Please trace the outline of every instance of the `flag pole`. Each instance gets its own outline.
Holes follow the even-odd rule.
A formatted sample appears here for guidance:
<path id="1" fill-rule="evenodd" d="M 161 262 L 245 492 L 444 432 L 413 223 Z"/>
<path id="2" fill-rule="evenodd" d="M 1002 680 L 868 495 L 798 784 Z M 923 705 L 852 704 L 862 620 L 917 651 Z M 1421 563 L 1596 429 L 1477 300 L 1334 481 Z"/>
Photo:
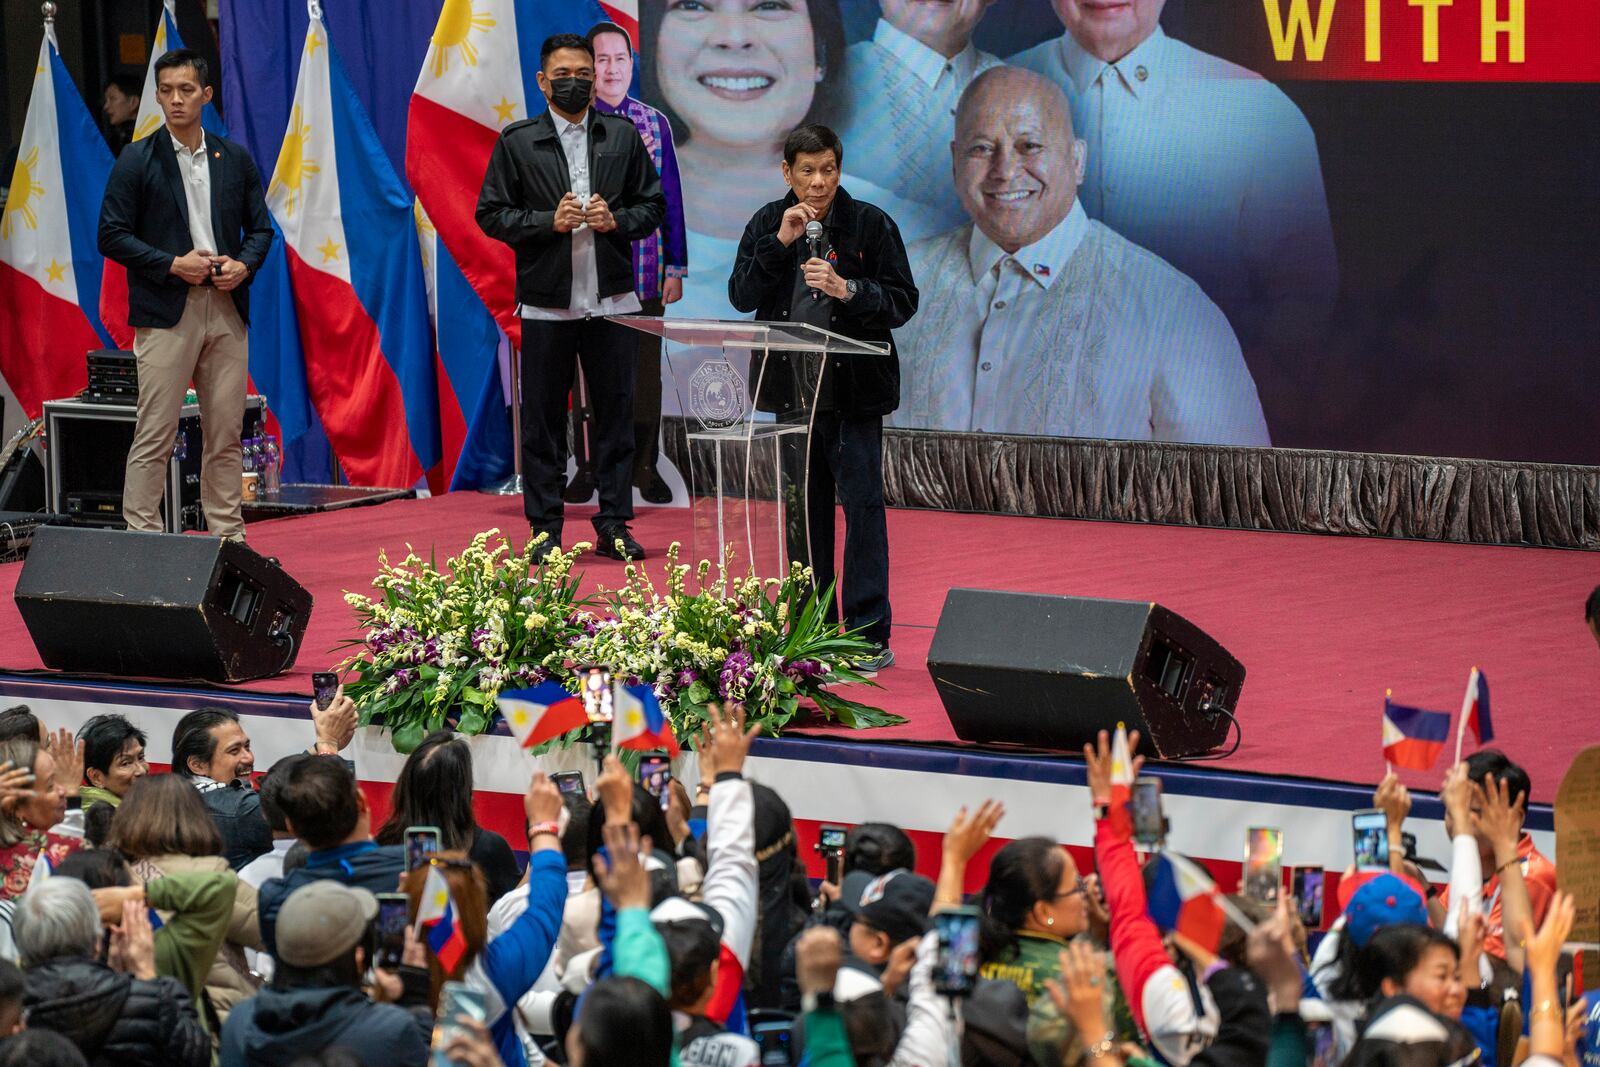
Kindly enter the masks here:
<path id="1" fill-rule="evenodd" d="M 1384 716 L 1387 723 L 1389 707 L 1392 699 L 1392 689 L 1386 689 Z M 1386 773 L 1386 777 L 1393 774 L 1393 769 L 1392 764 L 1386 757 L 1385 761 Z"/>
<path id="2" fill-rule="evenodd" d="M 1467 717 L 1466 710 L 1466 701 L 1464 700 L 1462 711 L 1458 718 L 1455 741 L 1454 766 L 1460 763 Z M 1473 677 L 1478 669 L 1474 666 L 1470 672 L 1466 699 L 1470 701 L 1473 691 Z"/>

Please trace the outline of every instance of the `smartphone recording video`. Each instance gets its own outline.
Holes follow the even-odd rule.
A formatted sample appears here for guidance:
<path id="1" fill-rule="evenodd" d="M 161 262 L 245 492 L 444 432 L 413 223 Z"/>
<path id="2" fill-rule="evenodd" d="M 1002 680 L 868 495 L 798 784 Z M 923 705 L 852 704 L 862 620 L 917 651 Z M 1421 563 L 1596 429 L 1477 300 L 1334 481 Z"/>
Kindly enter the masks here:
<path id="1" fill-rule="evenodd" d="M 657 799 L 663 811 L 668 808 L 670 800 L 670 787 L 671 778 L 670 759 L 663 754 L 645 755 L 640 762 L 638 770 L 638 782 L 645 790 Z"/>
<path id="2" fill-rule="evenodd" d="M 1134 842 L 1147 848 L 1156 848 L 1164 842 L 1165 822 L 1162 805 L 1162 789 L 1160 779 L 1152 777 L 1139 777 L 1133 784 L 1130 800 Z"/>
<path id="3" fill-rule="evenodd" d="M 1281 890 L 1282 831 L 1276 828 L 1252 827 L 1247 830 L 1247 845 L 1242 890 L 1243 896 L 1267 904 L 1275 904 Z"/>
<path id="4" fill-rule="evenodd" d="M 405 831 L 407 870 L 414 870 L 426 864 L 433 853 L 439 851 L 440 833 L 438 827 L 426 826 L 409 826 Z"/>
<path id="5" fill-rule="evenodd" d="M 1388 870 L 1389 860 L 1386 820 L 1383 812 L 1376 809 L 1365 809 L 1352 813 L 1352 824 L 1354 860 L 1356 869 L 1363 872 Z"/>
<path id="6" fill-rule="evenodd" d="M 943 996 L 964 997 L 971 994 L 976 984 L 980 960 L 979 928 L 980 914 L 976 907 L 944 908 L 933 915 L 934 928 L 937 932 L 939 948 L 934 970 L 935 991 Z"/>
<path id="7" fill-rule="evenodd" d="M 378 911 L 376 922 L 378 942 L 374 958 L 374 966 L 387 970 L 397 969 L 401 965 L 405 944 L 405 934 L 409 921 L 409 898 L 403 893 L 377 893 Z"/>
<path id="8" fill-rule="evenodd" d="M 587 666 L 579 669 L 581 680 L 580 695 L 582 699 L 587 717 L 591 723 L 609 723 L 613 721 L 613 703 L 612 676 L 609 668 L 602 666 Z"/>

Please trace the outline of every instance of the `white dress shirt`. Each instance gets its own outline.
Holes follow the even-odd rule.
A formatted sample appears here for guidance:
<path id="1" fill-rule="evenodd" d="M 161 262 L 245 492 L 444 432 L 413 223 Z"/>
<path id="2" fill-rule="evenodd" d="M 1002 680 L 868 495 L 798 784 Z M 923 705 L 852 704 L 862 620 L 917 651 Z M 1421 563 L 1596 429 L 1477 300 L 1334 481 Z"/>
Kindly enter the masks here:
<path id="1" fill-rule="evenodd" d="M 1281 90 L 1255 73 L 1172 39 L 1159 29 L 1118 62 L 1109 64 L 1089 54 L 1068 33 L 1016 55 L 1008 62 L 1040 73 L 1061 85 L 1069 100 L 1076 134 L 1088 143 L 1086 175 L 1079 194 L 1089 215 L 1187 274 L 1224 310 L 1248 350 L 1263 340 L 1292 345 L 1319 336 L 1337 292 L 1337 264 L 1315 136 L 1302 113 Z"/>
<path id="2" fill-rule="evenodd" d="M 1009 255 L 971 224 L 911 245 L 907 253 L 923 296 L 918 316 L 894 332 L 902 370 L 902 404 L 890 421 L 895 426 L 953 431 L 1267 446 L 1268 434 L 1255 386 L 1228 321 L 1197 285 L 1157 257 L 1090 219 L 1076 202 L 1066 218 L 1040 240 Z"/>
<path id="3" fill-rule="evenodd" d="M 213 228 L 208 153 L 203 131 L 198 147 L 192 152 L 169 132 L 183 183 L 193 250 L 218 254 Z"/>
<path id="4" fill-rule="evenodd" d="M 895 218 L 906 241 L 938 233 L 966 221 L 953 187 L 950 143 L 954 135 L 954 111 L 961 95 L 977 75 L 1002 61 L 968 43 L 962 51 L 949 59 L 880 18 L 871 40 L 857 43 L 848 49 L 850 115 L 839 130 L 853 173 L 929 209 L 918 218 Z"/>
<path id="5" fill-rule="evenodd" d="M 586 223 L 571 233 L 572 280 L 569 306 L 565 309 L 551 309 L 522 305 L 519 310 L 521 317 L 538 320 L 565 321 L 590 317 L 637 313 L 643 308 L 631 286 L 626 292 L 600 298 L 594 232 Z M 592 190 L 589 163 L 589 128 L 594 112 L 587 109 L 577 122 L 570 122 L 550 112 L 567 164 L 571 191 L 585 206 Z"/>

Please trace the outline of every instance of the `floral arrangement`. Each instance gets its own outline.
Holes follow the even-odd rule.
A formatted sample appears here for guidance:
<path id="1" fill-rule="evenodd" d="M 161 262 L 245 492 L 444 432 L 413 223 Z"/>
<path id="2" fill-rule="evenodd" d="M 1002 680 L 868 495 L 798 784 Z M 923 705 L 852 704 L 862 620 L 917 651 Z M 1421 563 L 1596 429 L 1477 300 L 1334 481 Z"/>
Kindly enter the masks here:
<path id="1" fill-rule="evenodd" d="M 651 684 L 680 737 L 698 729 L 710 700 L 743 701 L 749 719 L 775 735 L 810 701 L 824 716 L 854 728 L 880 727 L 905 720 L 827 691 L 831 684 L 869 681 L 854 668 L 876 650 L 859 635 L 827 622 L 825 608 L 831 589 L 818 596 L 807 570 L 795 564 L 784 578 L 731 577 L 725 555 L 713 583 L 708 560 L 695 569 L 699 592 L 687 590 L 691 567 L 678 562 L 678 545 L 669 548 L 664 589 L 656 589 L 644 567 L 629 564 L 623 588 L 580 597 L 574 570 L 587 544 L 563 552 L 538 534 L 518 552 L 495 529 L 480 534 L 442 569 L 412 551 L 397 565 L 380 552 L 375 596 L 346 593 L 365 636 L 346 645 L 357 650 L 339 667 L 352 673 L 344 688 L 360 709 L 361 724 L 381 723 L 389 730 L 396 750 L 409 753 L 430 731 L 445 727 L 466 734 L 484 733 L 494 721 L 497 693 L 554 680 L 576 692 L 575 667 L 603 663 L 626 685 Z M 565 745 L 578 740 L 577 732 L 555 743 Z"/>

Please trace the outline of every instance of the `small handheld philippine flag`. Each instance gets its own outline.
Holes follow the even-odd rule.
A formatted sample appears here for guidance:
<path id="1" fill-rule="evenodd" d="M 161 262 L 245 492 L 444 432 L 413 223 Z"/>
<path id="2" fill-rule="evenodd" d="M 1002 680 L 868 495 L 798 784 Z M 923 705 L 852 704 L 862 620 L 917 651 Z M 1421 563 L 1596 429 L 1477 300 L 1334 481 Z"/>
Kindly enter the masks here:
<path id="1" fill-rule="evenodd" d="M 1396 704 L 1386 695 L 1383 717 L 1382 742 L 1385 759 L 1395 766 L 1416 770 L 1428 770 L 1434 766 L 1450 732 L 1450 714 Z"/>
<path id="2" fill-rule="evenodd" d="M 650 685 L 617 687 L 614 699 L 613 744 L 615 748 L 647 751 L 662 749 L 675 758 L 680 751 L 669 722 Z"/>
<path id="3" fill-rule="evenodd" d="M 1208 875 L 1194 862 L 1176 853 L 1166 852 L 1157 855 L 1151 865 L 1153 869 L 1147 896 L 1147 910 L 1151 918 L 1162 931 L 1171 931 L 1182 935 L 1209 952 L 1215 953 L 1219 947 L 1228 919 L 1220 906 L 1218 889 Z"/>
<path id="4" fill-rule="evenodd" d="M 582 700 L 552 680 L 529 689 L 502 691 L 497 698 L 497 705 L 509 728 L 524 749 L 531 748 L 589 724 Z"/>
<path id="5" fill-rule="evenodd" d="M 424 933 L 429 947 L 442 968 L 447 974 L 455 971 L 468 947 L 464 933 L 455 915 L 452 895 L 442 871 L 435 865 L 430 865 L 419 906 L 417 925 Z"/>
<path id="6" fill-rule="evenodd" d="M 1464 731 L 1470 729 L 1476 743 L 1481 746 L 1493 740 L 1493 729 L 1490 717 L 1490 705 L 1489 690 L 1486 679 L 1475 665 L 1471 670 L 1464 699 L 1459 730 Z"/>
<path id="7" fill-rule="evenodd" d="M 48 845 L 40 850 L 30 872 L 27 886 L 29 890 L 52 876 L 53 872 L 53 865 L 48 856 Z"/>

